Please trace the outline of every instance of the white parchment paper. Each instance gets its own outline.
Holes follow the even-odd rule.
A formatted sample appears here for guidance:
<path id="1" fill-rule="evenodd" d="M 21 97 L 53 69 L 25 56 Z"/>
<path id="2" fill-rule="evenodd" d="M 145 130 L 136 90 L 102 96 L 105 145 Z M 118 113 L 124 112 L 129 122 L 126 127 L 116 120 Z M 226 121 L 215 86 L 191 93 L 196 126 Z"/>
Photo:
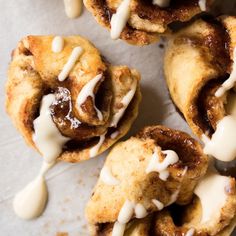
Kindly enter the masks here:
<path id="1" fill-rule="evenodd" d="M 36 176 L 41 164 L 41 157 L 34 151 L 27 147 L 19 133 L 15 129 L 5 113 L 4 104 L 5 95 L 4 90 L 7 68 L 11 52 L 22 37 L 32 34 L 37 35 L 46 34 L 65 35 L 74 35 L 79 34 L 87 38 L 94 43 L 111 63 L 119 65 L 124 64 L 138 69 L 142 76 L 142 91 L 143 97 L 138 118 L 132 128 L 127 137 L 133 134 L 145 125 L 158 124 L 163 124 L 167 126 L 189 132 L 190 131 L 183 119 L 175 110 L 169 97 L 162 71 L 164 49 L 158 44 L 142 47 L 135 47 L 121 41 L 112 41 L 107 30 L 98 25 L 90 14 L 84 9 L 83 15 L 75 20 L 68 19 L 64 13 L 63 0 L 0 0 L 0 94 L 0 192 L 0 235 L 9 236 L 36 236 L 57 235 L 64 232 L 71 236 L 88 236 L 84 214 L 84 208 L 97 178 L 106 154 L 79 164 L 60 163 L 47 175 L 49 191 L 49 201 L 45 212 L 40 218 L 30 221 L 23 221 L 15 216 L 12 209 L 12 201 L 14 194 Z"/>

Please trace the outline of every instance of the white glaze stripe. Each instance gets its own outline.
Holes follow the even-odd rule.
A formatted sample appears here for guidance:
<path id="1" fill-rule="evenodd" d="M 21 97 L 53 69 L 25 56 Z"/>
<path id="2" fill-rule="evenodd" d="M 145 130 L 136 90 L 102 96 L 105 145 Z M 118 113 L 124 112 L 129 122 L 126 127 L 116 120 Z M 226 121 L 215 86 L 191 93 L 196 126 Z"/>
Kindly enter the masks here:
<path id="1" fill-rule="evenodd" d="M 199 6 L 201 10 L 202 11 L 206 11 L 206 0 L 199 0 L 198 4 L 199 2 Z"/>
<path id="2" fill-rule="evenodd" d="M 158 172 L 159 174 L 159 178 L 163 180 L 164 181 L 166 181 L 169 175 L 169 172 L 167 168 L 171 165 L 176 163 L 179 159 L 177 154 L 174 151 L 170 150 L 162 151 L 162 153 L 166 155 L 165 159 L 162 161 L 160 161 L 160 157 L 158 155 L 158 150 L 155 146 L 154 152 L 149 163 L 147 168 L 146 169 L 146 173 L 148 174 L 152 172 Z"/>
<path id="3" fill-rule="evenodd" d="M 108 185 L 117 185 L 121 182 L 113 176 L 110 170 L 107 166 L 104 166 L 101 171 L 100 173 L 100 177 L 101 181 Z"/>
<path id="4" fill-rule="evenodd" d="M 60 36 L 55 36 L 52 41 L 52 50 L 54 53 L 58 53 L 62 51 L 64 46 L 64 39 Z"/>
<path id="5" fill-rule="evenodd" d="M 96 145 L 91 148 L 89 152 L 90 152 L 90 156 L 91 158 L 96 156 L 98 153 L 100 148 L 104 142 L 105 140 L 106 133 L 104 134 L 99 137 L 99 141 Z"/>
<path id="6" fill-rule="evenodd" d="M 51 114 L 50 108 L 51 104 L 55 101 L 55 96 L 54 94 L 51 94 L 44 96 L 41 103 L 40 113 L 39 117 L 36 118 L 33 123 L 35 132 L 33 135 L 33 140 L 38 149 L 45 159 L 48 163 L 56 161 L 55 160 L 60 154 L 64 145 L 69 139 L 61 135 L 55 124 L 52 119 Z"/>
<path id="7" fill-rule="evenodd" d="M 93 102 L 94 109 L 96 110 L 97 114 L 98 117 L 100 121 L 103 120 L 103 116 L 101 112 L 95 105 L 95 100 L 94 91 L 95 87 L 97 84 L 102 78 L 102 74 L 100 74 L 96 76 L 91 80 L 87 83 L 83 87 L 80 92 L 77 98 L 77 105 L 80 112 L 83 112 L 81 107 L 84 102 L 85 102 L 88 97 L 91 97 Z"/>
<path id="8" fill-rule="evenodd" d="M 64 0 L 65 11 L 67 16 L 70 18 L 75 18 L 81 15 L 83 3 L 82 0 Z"/>
<path id="9" fill-rule="evenodd" d="M 236 136 L 236 120 L 233 116 L 229 115 L 225 116 L 222 120 L 221 119 L 217 125 L 215 133 L 212 136 L 210 140 L 206 135 L 202 135 L 202 139 L 205 144 L 204 151 L 205 154 L 214 156 L 216 159 L 227 162 L 234 160 L 236 156 L 236 142 L 235 144 Z"/>
<path id="10" fill-rule="evenodd" d="M 199 198 L 201 202 L 202 208 L 202 216 L 201 223 L 205 223 L 220 216 L 222 208 L 223 208 L 227 200 L 227 195 L 225 191 L 228 185 L 229 187 L 230 185 L 230 178 L 228 177 L 218 175 L 220 174 L 212 173 L 208 173 L 198 184 L 195 189 L 194 192 Z"/>
<path id="11" fill-rule="evenodd" d="M 67 62 L 64 66 L 62 70 L 58 76 L 58 80 L 60 81 L 64 81 L 68 76 L 70 72 L 79 58 L 83 52 L 83 49 L 80 47 L 75 47 L 72 52 Z"/>
<path id="12" fill-rule="evenodd" d="M 113 117 L 111 122 L 110 127 L 117 127 L 118 123 L 124 114 L 128 106 L 132 100 L 135 94 L 137 86 L 137 81 L 135 80 L 132 85 L 130 90 L 123 98 L 121 102 L 123 105 L 123 107 L 116 112 Z"/>
<path id="13" fill-rule="evenodd" d="M 119 38 L 121 33 L 126 25 L 130 15 L 130 9 L 129 4 L 130 6 L 130 0 L 122 0 L 122 2 L 118 8 L 115 14 L 112 15 L 111 22 L 110 21 L 111 27 L 111 38 L 113 39 L 117 39 Z"/>

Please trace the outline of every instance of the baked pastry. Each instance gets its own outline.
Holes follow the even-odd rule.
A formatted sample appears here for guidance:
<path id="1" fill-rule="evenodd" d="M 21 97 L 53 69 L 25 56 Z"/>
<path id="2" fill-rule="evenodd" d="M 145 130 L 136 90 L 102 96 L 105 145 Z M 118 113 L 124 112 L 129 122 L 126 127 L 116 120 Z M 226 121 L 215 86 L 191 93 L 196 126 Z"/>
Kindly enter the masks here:
<path id="1" fill-rule="evenodd" d="M 236 193 L 235 189 L 236 185 L 234 178 L 226 177 L 210 171 L 198 184 L 194 192 L 196 194 L 191 204 L 183 207 L 176 206 L 165 210 L 157 214 L 155 218 L 155 227 L 156 235 L 174 235 L 184 233 L 187 235 L 225 235 L 229 236 L 232 232 L 236 224 L 235 220 L 236 210 Z M 189 234 L 185 233 L 189 232 Z"/>
<path id="2" fill-rule="evenodd" d="M 234 160 L 236 156 L 236 145 L 234 140 L 236 139 L 236 95 L 234 91 L 236 67 L 235 61 L 236 51 L 236 17 L 226 16 L 228 17 L 222 17 L 217 20 L 205 19 L 198 20 L 191 25 L 175 34 L 169 40 L 165 56 L 164 70 L 166 79 L 172 99 L 185 118 L 194 133 L 204 141 L 205 145 L 204 152 L 220 160 L 225 162 Z"/>
<path id="3" fill-rule="evenodd" d="M 175 202 L 181 205 L 185 205 L 190 203 L 193 196 L 194 189 L 199 180 L 206 172 L 208 164 L 208 158 L 204 155 L 201 147 L 199 143 L 188 135 L 188 134 L 161 126 L 149 126 L 140 131 L 136 136 L 131 138 L 124 142 L 118 143 L 112 150 L 108 156 L 104 166 L 101 171 L 100 177 L 86 208 L 86 214 L 91 230 L 91 235 L 108 235 L 103 232 L 115 233 L 125 231 L 125 225 L 135 218 L 141 219 Z"/>
<path id="4" fill-rule="evenodd" d="M 138 112 L 138 107 L 141 97 L 139 85 L 140 75 L 136 70 L 130 69 L 126 66 L 113 66 L 104 61 L 98 50 L 89 42 L 85 39 L 79 36 L 62 37 L 44 36 L 28 36 L 20 41 L 17 47 L 12 54 L 12 60 L 9 67 L 8 74 L 8 80 L 6 86 L 6 109 L 14 124 L 23 136 L 29 145 L 39 150 L 43 156 L 48 149 L 44 147 L 45 150 L 40 149 L 40 144 L 34 138 L 34 128 L 37 123 L 36 119 L 39 115 L 40 103 L 41 105 L 40 116 L 43 109 L 46 98 L 50 100 L 50 96 L 54 97 L 51 101 L 46 112 L 51 118 L 58 131 L 51 134 L 47 137 L 48 141 L 52 138 L 56 139 L 57 133 L 67 138 L 65 139 L 56 141 L 60 144 L 64 144 L 62 152 L 58 153 L 58 159 L 70 162 L 77 162 L 88 159 L 101 153 L 107 149 L 119 139 L 127 133 L 136 117 Z M 43 123 L 41 129 L 48 128 Z"/>
<path id="5" fill-rule="evenodd" d="M 174 22 L 184 22 L 189 20 L 194 16 L 203 11 L 211 4 L 212 0 L 195 0 L 191 1 L 185 0 L 155 0 L 151 1 L 129 0 L 121 0 L 117 1 L 111 0 L 104 1 L 90 0 L 85 0 L 84 3 L 87 8 L 94 16 L 99 24 L 111 30 L 111 37 L 114 39 L 122 39 L 132 44 L 139 45 L 145 45 L 157 41 L 160 35 L 167 33 L 170 29 L 170 24 Z"/>

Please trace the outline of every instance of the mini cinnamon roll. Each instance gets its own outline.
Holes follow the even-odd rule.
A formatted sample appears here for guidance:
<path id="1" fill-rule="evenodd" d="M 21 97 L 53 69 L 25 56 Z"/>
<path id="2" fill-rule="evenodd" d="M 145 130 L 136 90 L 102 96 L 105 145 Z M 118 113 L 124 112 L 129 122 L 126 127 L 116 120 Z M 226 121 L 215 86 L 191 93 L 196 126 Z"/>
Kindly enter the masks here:
<path id="1" fill-rule="evenodd" d="M 43 156 L 47 156 L 51 152 L 50 143 L 53 138 L 58 146 L 52 156 L 58 155 L 58 159 L 70 162 L 77 162 L 88 159 L 101 153 L 107 149 L 119 139 L 127 133 L 136 117 L 141 96 L 139 86 L 140 75 L 137 71 L 124 66 L 113 66 L 105 62 L 96 48 L 85 39 L 79 36 L 62 37 L 44 36 L 29 36 L 20 41 L 12 56 L 12 60 L 9 67 L 6 89 L 7 96 L 6 101 L 6 109 L 13 122 L 28 144 L 38 150 Z"/>
<path id="2" fill-rule="evenodd" d="M 85 0 L 84 3 L 87 8 L 94 16 L 99 24 L 109 29 L 110 29 L 112 39 L 122 39 L 132 44 L 139 45 L 145 45 L 157 41 L 160 35 L 167 33 L 170 29 L 169 25 L 174 22 L 184 22 L 189 20 L 194 16 L 203 11 L 205 11 L 212 1 L 210 0 L 196 0 L 192 1 L 184 0 L 155 0 L 151 1 L 135 0 L 105 0 L 107 1 L 99 0 Z"/>
<path id="3" fill-rule="evenodd" d="M 233 178 L 222 176 L 213 172 L 209 172 L 198 184 L 193 192 L 196 194 L 191 204 L 183 207 L 173 207 L 156 214 L 155 219 L 155 223 L 153 227 L 157 235 L 214 235 L 221 236 L 225 235 L 230 236 L 236 224 L 235 220 L 236 210 L 236 202 L 235 179 Z"/>
<path id="4" fill-rule="evenodd" d="M 173 35 L 169 41 L 167 50 L 166 50 L 164 71 L 166 79 L 172 99 L 178 108 L 182 113 L 195 134 L 203 140 L 205 144 L 204 152 L 209 155 L 213 156 L 219 160 L 226 162 L 233 161 L 236 157 L 236 145 L 234 140 L 236 139 L 236 95 L 234 90 L 236 78 L 236 66 L 235 62 L 236 54 L 236 17 L 220 17 L 217 21 L 207 20 L 198 20 L 188 27 Z"/>
<path id="5" fill-rule="evenodd" d="M 189 136 L 188 134 L 161 126 L 151 126 L 145 128 L 135 136 L 124 142 L 118 143 L 112 150 L 108 156 L 100 175 L 98 182 L 88 203 L 86 209 L 86 215 L 91 228 L 91 235 L 123 235 L 126 229 L 129 230 L 129 223 L 134 219 L 142 219 L 154 212 L 159 211 L 175 202 L 181 205 L 189 204 L 193 196 L 194 189 L 200 178 L 205 174 L 208 164 L 207 156 L 204 155 L 200 144 Z M 140 225 L 139 230 L 144 230 Z"/>

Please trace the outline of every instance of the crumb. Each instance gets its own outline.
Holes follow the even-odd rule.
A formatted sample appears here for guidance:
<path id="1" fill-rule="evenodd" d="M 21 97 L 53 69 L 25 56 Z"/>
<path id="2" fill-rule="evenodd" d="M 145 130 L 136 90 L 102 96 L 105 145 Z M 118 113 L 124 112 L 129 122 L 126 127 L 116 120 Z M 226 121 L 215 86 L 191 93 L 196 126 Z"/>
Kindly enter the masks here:
<path id="1" fill-rule="evenodd" d="M 68 236 L 70 235 L 66 232 L 58 232 L 57 231 L 56 236 Z"/>
<path id="2" fill-rule="evenodd" d="M 64 200 L 64 203 L 66 203 L 70 202 L 70 198 L 66 197 Z"/>
<path id="3" fill-rule="evenodd" d="M 163 49 L 164 48 L 164 44 L 160 43 L 159 46 L 159 48 Z"/>

